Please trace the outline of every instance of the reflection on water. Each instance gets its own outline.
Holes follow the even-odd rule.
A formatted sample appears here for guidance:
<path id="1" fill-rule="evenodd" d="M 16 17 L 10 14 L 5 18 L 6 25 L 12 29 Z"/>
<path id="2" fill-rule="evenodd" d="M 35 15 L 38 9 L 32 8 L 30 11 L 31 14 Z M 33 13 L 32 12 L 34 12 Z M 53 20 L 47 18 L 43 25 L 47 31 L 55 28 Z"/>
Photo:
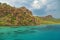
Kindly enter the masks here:
<path id="1" fill-rule="evenodd" d="M 12 28 L 11 27 L 2 27 L 0 28 L 0 40 L 51 40 L 49 38 L 51 38 L 55 40 L 60 39 L 59 36 L 60 35 L 60 25 L 46 25 L 45 27 L 44 26 L 33 26 L 33 27 L 17 27 L 17 28 L 13 28 L 13 27 Z M 57 36 L 56 38 L 55 35 Z M 58 35 L 56 35 L 57 33 Z M 54 38 L 52 38 L 52 37 L 54 37 Z M 50 36 L 48 37 L 48 36 Z M 53 36 L 51 37 L 51 36 Z M 57 31 L 56 30 L 57 30 Z M 48 35 L 49 34 L 49 35 Z M 55 34 L 55 35 L 54 34 Z M 46 36 L 46 37 L 45 37 Z M 57 37 L 58 37 L 58 38 Z M 55 39 L 54 38 L 55 38 Z"/>
<path id="2" fill-rule="evenodd" d="M 19 34 L 31 33 L 37 32 L 35 31 L 31 30 L 33 31 L 29 30 L 24 30 L 26 31 L 14 31 L 14 33 Z"/>

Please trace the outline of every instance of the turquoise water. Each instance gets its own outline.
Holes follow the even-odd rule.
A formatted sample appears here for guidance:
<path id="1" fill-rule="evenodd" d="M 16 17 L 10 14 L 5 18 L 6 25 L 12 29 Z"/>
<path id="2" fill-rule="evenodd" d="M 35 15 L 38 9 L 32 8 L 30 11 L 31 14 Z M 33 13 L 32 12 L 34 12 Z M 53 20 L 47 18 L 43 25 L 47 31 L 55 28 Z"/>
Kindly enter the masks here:
<path id="1" fill-rule="evenodd" d="M 12 27 L 2 26 L 0 28 L 0 40 L 60 40 L 60 25 L 42 25 L 38 26 L 26 26 L 14 27 L 16 28 Z"/>

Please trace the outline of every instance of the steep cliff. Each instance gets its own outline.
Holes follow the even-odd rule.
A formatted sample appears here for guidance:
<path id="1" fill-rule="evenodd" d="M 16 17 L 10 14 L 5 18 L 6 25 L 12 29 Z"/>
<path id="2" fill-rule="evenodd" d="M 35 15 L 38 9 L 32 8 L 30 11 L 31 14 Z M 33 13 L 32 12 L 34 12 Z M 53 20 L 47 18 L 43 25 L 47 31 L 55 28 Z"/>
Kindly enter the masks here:
<path id="1" fill-rule="evenodd" d="M 0 25 L 15 25 L 13 26 L 17 25 L 15 26 L 26 25 L 40 25 L 40 19 L 38 22 L 38 19 L 33 16 L 31 11 L 29 10 L 25 7 L 16 8 L 6 4 L 7 3 L 0 3 Z"/>

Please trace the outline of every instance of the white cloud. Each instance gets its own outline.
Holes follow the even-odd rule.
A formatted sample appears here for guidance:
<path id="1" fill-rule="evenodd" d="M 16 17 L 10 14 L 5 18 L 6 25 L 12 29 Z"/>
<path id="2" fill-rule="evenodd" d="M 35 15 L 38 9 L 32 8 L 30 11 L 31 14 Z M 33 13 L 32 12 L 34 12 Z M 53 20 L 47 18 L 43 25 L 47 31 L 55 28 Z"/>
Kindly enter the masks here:
<path id="1" fill-rule="evenodd" d="M 54 15 L 55 17 L 56 14 L 54 10 L 55 10 L 57 9 L 53 6 L 55 5 L 50 4 L 48 5 L 47 6 L 46 11 L 47 13 L 45 14 L 50 15 Z"/>
<path id="2" fill-rule="evenodd" d="M 1 3 L 6 3 L 12 6 L 14 6 L 10 3 L 14 1 L 11 0 L 0 0 Z"/>
<path id="3" fill-rule="evenodd" d="M 54 0 L 55 1 L 48 3 L 50 4 L 45 5 L 47 6 L 46 10 L 46 14 L 49 15 L 53 15 L 53 17 L 58 18 L 59 18 L 60 13 L 58 13 L 58 8 L 57 10 L 58 6 L 58 5 L 56 1 Z"/>
<path id="4" fill-rule="evenodd" d="M 0 0 L 0 2 L 10 4 L 8 5 L 15 6 L 16 5 L 15 2 L 21 2 L 19 3 L 27 2 L 27 0 Z"/>
<path id="5" fill-rule="evenodd" d="M 46 4 L 47 0 L 41 0 L 42 2 L 42 4 Z"/>
<path id="6" fill-rule="evenodd" d="M 49 5 L 51 4 L 47 5 L 46 11 L 53 10 L 55 9 L 54 5 Z"/>
<path id="7" fill-rule="evenodd" d="M 34 9 L 38 9 L 42 8 L 43 5 L 45 5 L 47 0 L 34 0 L 31 5 L 33 8 Z"/>
<path id="8" fill-rule="evenodd" d="M 0 2 L 4 3 L 8 3 L 9 5 L 9 1 L 7 0 L 0 0 Z"/>
<path id="9" fill-rule="evenodd" d="M 0 0 L 0 2 L 10 4 L 12 6 L 16 6 L 17 8 L 17 5 L 23 5 L 23 3 L 27 3 L 28 4 L 30 0 Z M 31 5 L 33 9 L 40 9 L 45 3 L 46 5 L 46 0 L 31 0 L 33 1 L 29 4 Z"/>
<path id="10" fill-rule="evenodd" d="M 41 7 L 41 6 L 38 0 L 34 0 L 32 4 L 32 7 L 38 9 Z"/>
<path id="11" fill-rule="evenodd" d="M 51 13 L 55 14 L 57 10 L 57 3 L 55 2 L 52 3 L 47 5 L 46 11 L 49 15 Z"/>

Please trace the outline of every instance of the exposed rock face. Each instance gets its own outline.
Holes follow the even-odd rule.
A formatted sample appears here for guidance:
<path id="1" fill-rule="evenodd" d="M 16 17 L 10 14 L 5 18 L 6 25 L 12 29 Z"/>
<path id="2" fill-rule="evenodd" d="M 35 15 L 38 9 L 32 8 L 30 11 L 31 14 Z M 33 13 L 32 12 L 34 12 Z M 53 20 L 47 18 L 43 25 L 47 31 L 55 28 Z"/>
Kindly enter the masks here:
<path id="1" fill-rule="evenodd" d="M 32 15 L 32 12 L 25 7 L 21 7 L 20 10 L 24 12 L 25 14 L 29 14 Z"/>
<path id="2" fill-rule="evenodd" d="M 41 17 L 41 18 L 46 19 L 52 19 L 54 17 L 52 15 L 48 15 L 48 16 Z"/>
<path id="3" fill-rule="evenodd" d="M 12 7 L 11 6 L 4 3 L 2 4 L 0 4 L 0 25 L 36 25 L 40 24 L 37 20 L 32 14 L 32 12 L 25 7 L 22 7 L 18 8 Z"/>
<path id="4" fill-rule="evenodd" d="M 48 16 L 45 17 L 47 18 L 53 18 L 52 15 L 48 15 Z"/>

